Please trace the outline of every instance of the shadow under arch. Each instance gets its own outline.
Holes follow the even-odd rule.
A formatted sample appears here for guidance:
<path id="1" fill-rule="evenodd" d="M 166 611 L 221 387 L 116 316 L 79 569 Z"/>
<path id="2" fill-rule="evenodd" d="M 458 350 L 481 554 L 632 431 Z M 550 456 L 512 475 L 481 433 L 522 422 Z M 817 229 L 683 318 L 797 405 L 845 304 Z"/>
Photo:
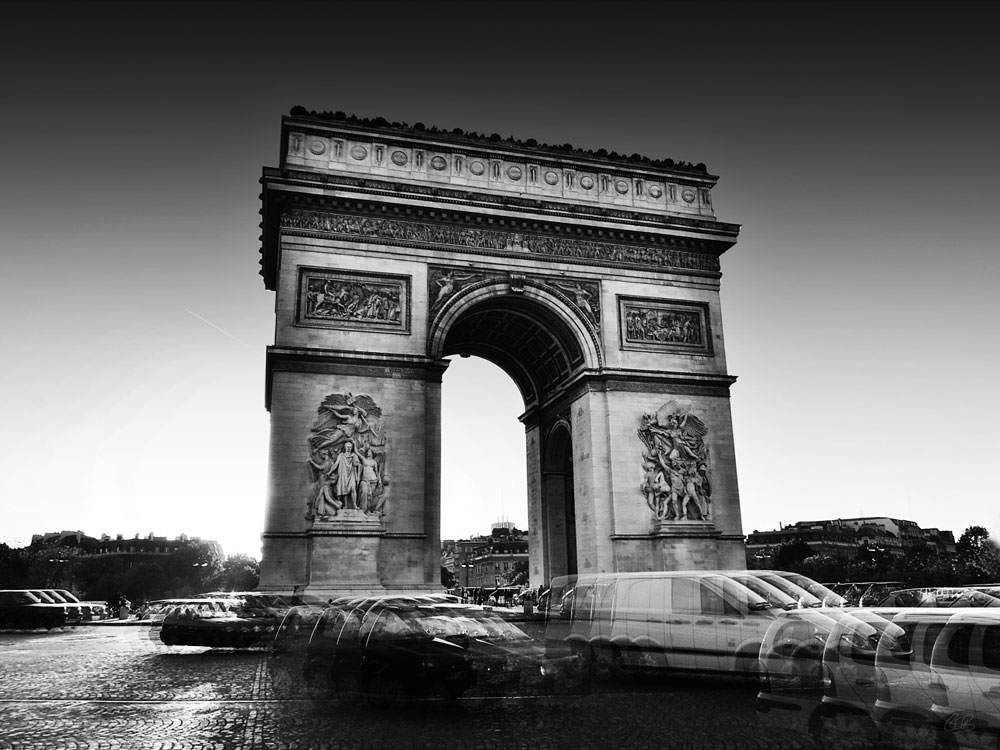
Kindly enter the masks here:
<path id="1" fill-rule="evenodd" d="M 572 434 L 570 422 L 565 418 L 559 418 L 545 431 L 542 455 L 542 489 L 543 505 L 541 512 L 545 544 L 545 569 L 551 574 L 574 574 L 578 573 Z"/>
<path id="2" fill-rule="evenodd" d="M 499 366 L 515 381 L 527 409 L 543 402 L 548 395 L 564 386 L 581 371 L 599 369 L 603 363 L 599 334 L 595 326 L 581 315 L 564 295 L 527 280 L 515 287 L 511 282 L 492 280 L 462 290 L 449 299 L 434 316 L 428 331 L 428 355 L 437 360 L 451 355 L 478 356 Z"/>

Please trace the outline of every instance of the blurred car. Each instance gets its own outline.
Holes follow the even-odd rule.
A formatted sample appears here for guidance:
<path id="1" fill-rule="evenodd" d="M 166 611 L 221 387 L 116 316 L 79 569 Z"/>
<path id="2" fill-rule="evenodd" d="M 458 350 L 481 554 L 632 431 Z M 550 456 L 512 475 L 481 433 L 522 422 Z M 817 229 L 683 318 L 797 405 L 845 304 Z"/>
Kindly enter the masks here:
<path id="1" fill-rule="evenodd" d="M 98 621 L 108 619 L 111 615 L 106 602 L 94 601 L 81 601 L 78 597 L 67 590 L 63 589 L 53 589 L 54 592 L 70 603 L 74 603 L 80 606 L 82 610 L 83 619 L 86 621 Z"/>
<path id="2" fill-rule="evenodd" d="M 433 605 L 400 597 L 375 601 L 367 609 L 331 607 L 323 613 L 313 630 L 307 647 L 304 675 L 306 684 L 313 698 L 324 700 L 335 697 L 345 703 L 354 703 L 364 696 L 372 706 L 387 707 L 402 698 L 458 698 L 476 683 L 477 672 L 469 648 L 471 638 L 452 618 L 439 616 Z"/>
<path id="3" fill-rule="evenodd" d="M 76 625 L 84 620 L 83 609 L 80 605 L 65 598 L 54 590 L 48 589 L 31 589 L 27 591 L 45 603 L 62 605 L 66 608 L 67 614 L 67 619 L 66 624 L 71 625 Z"/>
<path id="4" fill-rule="evenodd" d="M 550 656 L 570 656 L 582 669 L 598 677 L 650 676 L 672 670 L 757 675 L 759 647 L 767 629 L 781 608 L 723 572 L 665 572 L 661 571 L 560 577 L 553 580 L 550 590 L 553 598 L 546 620 L 546 646 Z"/>
<path id="5" fill-rule="evenodd" d="M 759 651 L 760 674 L 759 689 L 756 699 L 756 709 L 759 722 L 777 732 L 795 732 L 806 742 L 815 729 L 819 709 L 824 693 L 823 655 L 828 637 L 846 613 L 840 608 L 800 607 L 779 613 L 766 632 Z"/>
<path id="6" fill-rule="evenodd" d="M 152 632 L 161 642 L 169 646 L 205 646 L 215 648 L 250 648 L 268 638 L 273 629 L 269 631 L 260 617 L 248 616 L 238 600 L 199 598 L 174 603 L 158 623 L 154 619 Z"/>
<path id="7" fill-rule="evenodd" d="M 344 610 L 343 601 L 340 606 L 336 604 L 322 605 L 300 605 L 292 607 L 286 612 L 275 631 L 268 653 L 267 664 L 272 696 L 279 699 L 300 698 L 306 696 L 306 685 L 303 678 L 303 670 L 310 638 L 317 623 L 328 609 Z"/>
<path id="8" fill-rule="evenodd" d="M 934 646 L 938 636 L 954 613 L 947 609 L 906 609 L 899 612 L 893 619 L 893 623 L 902 632 L 885 635 L 880 640 L 876 651 L 875 666 L 877 684 L 874 717 L 885 745 L 890 748 L 912 748 L 916 750 L 928 750 L 939 746 L 938 735 L 933 726 L 930 662 Z"/>
<path id="9" fill-rule="evenodd" d="M 827 584 L 826 587 L 843 598 L 847 606 L 874 606 L 880 604 L 888 594 L 895 590 L 904 589 L 907 583 L 896 581 L 868 581 L 864 582 L 849 582 L 834 584 Z"/>
<path id="10" fill-rule="evenodd" d="M 945 608 L 972 607 L 1000 607 L 1000 598 L 996 597 L 972 587 L 924 587 L 898 590 L 891 592 L 878 606 Z"/>
<path id="11" fill-rule="evenodd" d="M 44 628 L 48 630 L 61 627 L 67 623 L 68 609 L 65 604 L 44 601 L 27 590 L 0 590 L 0 628 L 29 629 Z"/>
<path id="12" fill-rule="evenodd" d="M 847 606 L 844 598 L 825 586 L 801 574 L 787 571 L 775 570 L 748 570 L 747 573 L 760 577 L 774 585 L 778 585 L 778 579 L 782 580 L 805 592 L 811 597 L 810 604 L 805 606 L 817 606 L 840 607 Z M 819 600 L 819 605 L 812 603 L 812 599 Z"/>
<path id="13" fill-rule="evenodd" d="M 486 607 L 452 602 L 438 603 L 433 599 L 427 598 L 432 606 L 425 608 L 437 625 L 450 632 L 456 630 L 469 637 L 468 648 L 477 674 L 475 694 L 492 696 L 535 695 L 575 691 L 585 686 L 585 682 L 573 667 L 571 657 L 550 658 L 542 644 L 538 643 L 525 632 Z"/>
<path id="14" fill-rule="evenodd" d="M 1000 747 L 1000 612 L 992 608 L 961 611 L 952 616 L 937 638 L 932 651 L 930 691 L 933 698 L 931 713 L 940 736 L 945 743 L 958 747 L 987 748 Z"/>
<path id="15" fill-rule="evenodd" d="M 891 621 L 896 611 L 857 608 L 845 613 L 836 623 L 825 643 L 822 659 L 824 690 L 812 730 L 825 748 L 857 747 L 876 748 L 881 744 L 881 734 L 875 722 L 874 707 L 876 696 L 876 653 L 880 644 L 887 649 L 899 649 L 891 643 L 905 637 L 905 632 Z"/>

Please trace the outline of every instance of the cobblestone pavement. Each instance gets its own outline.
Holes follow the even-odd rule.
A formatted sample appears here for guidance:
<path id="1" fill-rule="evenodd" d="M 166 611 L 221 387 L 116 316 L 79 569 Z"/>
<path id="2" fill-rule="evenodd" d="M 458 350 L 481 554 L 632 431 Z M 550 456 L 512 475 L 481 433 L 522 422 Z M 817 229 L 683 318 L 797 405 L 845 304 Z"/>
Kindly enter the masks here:
<path id="1" fill-rule="evenodd" d="M 496 699 L 464 699 L 451 703 L 410 703 L 387 709 L 343 706 L 336 702 L 317 702 L 272 680 L 268 654 L 262 651 L 236 651 L 164 646 L 152 641 L 143 627 L 89 626 L 48 633 L 0 633 L 0 750 L 202 750 L 333 750 L 363 748 L 478 750 L 590 748 L 730 748 L 741 750 L 815 747 L 808 738 L 784 733 L 778 736 L 758 724 L 754 707 L 755 688 L 717 681 L 676 679 L 657 683 L 599 683 L 588 694 Z"/>

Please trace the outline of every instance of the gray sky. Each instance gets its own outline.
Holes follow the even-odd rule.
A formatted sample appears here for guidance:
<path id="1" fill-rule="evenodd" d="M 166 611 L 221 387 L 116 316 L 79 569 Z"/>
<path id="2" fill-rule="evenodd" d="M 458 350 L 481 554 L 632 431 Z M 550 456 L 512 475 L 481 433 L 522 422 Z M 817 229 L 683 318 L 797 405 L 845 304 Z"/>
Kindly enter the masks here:
<path id="1" fill-rule="evenodd" d="M 514 3 L 31 3 L 5 5 L 9 39 L 0 51 L 3 115 L 0 121 L 0 378 L 6 397 L 0 437 L 0 539 L 19 546 L 39 532 L 78 528 L 90 534 L 194 535 L 221 540 L 226 551 L 257 554 L 264 515 L 268 418 L 263 406 L 264 349 L 273 339 L 273 298 L 258 275 L 259 171 L 278 162 L 280 117 L 296 106 L 707 164 L 721 178 L 712 200 L 721 220 L 743 224 L 740 242 L 723 257 L 722 299 L 732 398 L 744 531 L 815 518 L 885 515 L 957 531 L 978 523 L 1000 535 L 994 485 L 1000 404 L 993 382 L 999 369 L 1000 275 L 994 216 L 1000 204 L 996 52 L 988 3 L 703 3 L 602 5 Z M 500 516 L 526 524 L 521 406 L 512 382 L 491 365 L 463 359 L 445 377 L 443 534 L 448 538 L 486 531 Z M 468 489 L 486 478 L 490 489 L 470 502 Z"/>

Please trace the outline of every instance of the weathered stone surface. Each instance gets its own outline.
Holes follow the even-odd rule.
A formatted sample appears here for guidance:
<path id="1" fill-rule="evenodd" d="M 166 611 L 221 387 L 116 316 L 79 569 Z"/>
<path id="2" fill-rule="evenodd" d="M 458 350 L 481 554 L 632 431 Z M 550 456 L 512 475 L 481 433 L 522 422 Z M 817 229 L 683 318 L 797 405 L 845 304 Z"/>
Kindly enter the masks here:
<path id="1" fill-rule="evenodd" d="M 742 534 L 729 402 L 729 386 L 719 300 L 719 256 L 736 241 L 738 227 L 718 221 L 710 197 L 716 178 L 706 171 L 665 162 L 545 149 L 430 131 L 417 131 L 298 112 L 283 122 L 283 163 L 264 172 L 262 275 L 276 295 L 275 345 L 268 350 L 266 402 L 273 419 L 261 587 L 326 593 L 434 588 L 439 582 L 441 374 L 453 354 L 484 356 L 508 371 L 524 396 L 532 584 L 566 573 L 741 566 Z M 650 414 L 663 415 L 644 443 L 637 432 Z M 699 431 L 670 436 L 671 418 Z M 362 487 L 365 455 L 378 464 Z M 336 508 L 359 509 L 353 521 Z M 374 491 L 382 505 L 366 507 Z"/>

